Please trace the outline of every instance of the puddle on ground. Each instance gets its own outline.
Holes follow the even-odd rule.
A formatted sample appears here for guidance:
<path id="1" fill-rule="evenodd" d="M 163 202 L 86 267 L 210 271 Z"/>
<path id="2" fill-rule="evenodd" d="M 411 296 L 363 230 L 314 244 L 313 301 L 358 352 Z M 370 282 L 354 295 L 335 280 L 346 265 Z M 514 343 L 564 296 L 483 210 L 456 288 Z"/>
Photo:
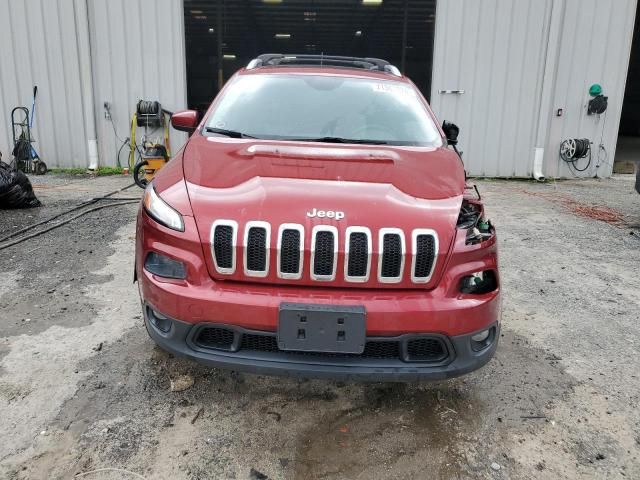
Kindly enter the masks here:
<path id="1" fill-rule="evenodd" d="M 455 478 L 465 462 L 464 445 L 460 431 L 474 431 L 479 428 L 478 420 L 487 407 L 458 381 L 451 382 L 418 387 L 406 385 L 367 386 L 362 389 L 362 404 L 346 411 L 328 412 L 314 425 L 298 436 L 296 456 L 295 478 L 377 478 L 386 476 L 418 478 Z"/>

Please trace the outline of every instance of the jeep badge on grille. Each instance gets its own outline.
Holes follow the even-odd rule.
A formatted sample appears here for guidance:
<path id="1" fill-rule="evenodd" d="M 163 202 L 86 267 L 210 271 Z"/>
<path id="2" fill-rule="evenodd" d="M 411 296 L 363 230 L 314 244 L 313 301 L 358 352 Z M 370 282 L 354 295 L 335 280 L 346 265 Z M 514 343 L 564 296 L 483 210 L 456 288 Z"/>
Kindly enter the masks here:
<path id="1" fill-rule="evenodd" d="M 332 218 L 338 220 L 342 220 L 345 216 L 344 212 L 340 211 L 323 210 L 319 210 L 314 208 L 306 213 L 307 217 L 312 218 Z"/>

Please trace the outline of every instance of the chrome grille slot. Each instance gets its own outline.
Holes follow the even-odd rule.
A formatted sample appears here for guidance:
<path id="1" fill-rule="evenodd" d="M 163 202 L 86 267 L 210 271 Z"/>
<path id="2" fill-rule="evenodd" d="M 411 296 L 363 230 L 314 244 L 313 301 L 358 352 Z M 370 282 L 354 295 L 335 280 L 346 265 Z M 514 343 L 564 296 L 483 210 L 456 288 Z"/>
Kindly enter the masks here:
<path id="1" fill-rule="evenodd" d="M 379 247 L 378 278 L 380 282 L 387 283 L 396 283 L 401 281 L 404 268 L 404 262 L 406 251 L 403 230 L 392 228 L 384 228 L 380 230 Z"/>
<path id="2" fill-rule="evenodd" d="M 365 282 L 368 280 L 370 271 L 370 260 L 372 247 L 371 244 L 371 234 L 368 228 L 362 227 L 348 227 L 346 233 L 345 258 L 345 267 L 344 272 L 345 280 L 352 282 Z"/>
<path id="3" fill-rule="evenodd" d="M 270 225 L 265 222 L 254 221 L 256 222 L 248 222 L 245 228 L 244 249 L 244 262 L 245 274 L 249 276 L 263 277 L 267 276 L 269 268 L 270 232 Z"/>
<path id="4" fill-rule="evenodd" d="M 337 228 L 330 226 L 316 226 L 313 231 L 312 242 L 312 253 L 311 263 L 312 269 L 311 271 L 313 280 L 327 281 L 331 281 L 335 279 L 336 270 L 337 250 L 338 246 L 337 241 Z"/>
<path id="5" fill-rule="evenodd" d="M 231 226 L 223 225 L 217 227 L 214 233 L 214 246 L 216 258 L 220 267 L 228 269 L 232 267 L 233 247 L 232 242 L 233 229 Z"/>
<path id="6" fill-rule="evenodd" d="M 352 277 L 362 277 L 366 275 L 368 263 L 367 235 L 361 232 L 351 233 L 349 238 L 350 250 L 350 254 L 348 266 L 348 275 Z"/>
<path id="7" fill-rule="evenodd" d="M 259 227 L 254 227 L 249 230 L 247 245 L 247 269 L 254 271 L 264 271 L 266 268 L 266 229 Z"/>
<path id="8" fill-rule="evenodd" d="M 230 220 L 218 220 L 213 224 L 211 234 L 211 248 L 215 267 L 218 272 L 224 274 L 230 274 L 234 273 L 236 266 L 236 254 L 237 222 Z"/>
<path id="9" fill-rule="evenodd" d="M 430 280 L 434 269 L 438 248 L 438 242 L 436 232 L 432 230 L 423 229 L 413 230 L 412 237 L 412 265 L 411 278 L 414 283 L 425 283 Z"/>
<path id="10" fill-rule="evenodd" d="M 278 242 L 278 277 L 288 279 L 297 279 L 301 278 L 303 269 L 304 237 L 304 230 L 302 225 L 294 224 L 284 224 L 279 227 Z"/>

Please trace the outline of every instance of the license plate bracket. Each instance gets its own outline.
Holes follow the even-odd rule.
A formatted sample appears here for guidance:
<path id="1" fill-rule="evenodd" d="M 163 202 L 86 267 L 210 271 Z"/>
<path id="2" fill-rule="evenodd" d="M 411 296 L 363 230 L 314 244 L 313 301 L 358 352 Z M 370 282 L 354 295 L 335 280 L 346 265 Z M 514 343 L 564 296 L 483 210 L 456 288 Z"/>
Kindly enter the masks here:
<path id="1" fill-rule="evenodd" d="M 363 353 L 366 341 L 366 312 L 363 306 L 344 306 L 294 303 L 281 303 L 279 310 L 279 318 L 277 336 L 278 347 L 282 350 L 313 352 L 342 353 L 359 354 Z"/>

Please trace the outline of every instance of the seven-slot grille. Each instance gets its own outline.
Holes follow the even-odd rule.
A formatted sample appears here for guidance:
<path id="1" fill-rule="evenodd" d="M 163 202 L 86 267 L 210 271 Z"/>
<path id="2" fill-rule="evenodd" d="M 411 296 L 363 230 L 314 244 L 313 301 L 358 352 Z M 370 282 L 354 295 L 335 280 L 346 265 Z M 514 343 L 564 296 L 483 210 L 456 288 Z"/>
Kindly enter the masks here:
<path id="1" fill-rule="evenodd" d="M 305 262 L 304 249 L 305 235 L 304 226 L 297 224 L 281 224 L 277 231 L 277 260 L 275 265 L 278 277 L 284 279 L 301 279 L 306 267 L 312 280 L 319 281 L 333 281 L 337 278 L 339 245 L 343 242 L 345 252 L 343 269 L 344 280 L 348 282 L 368 282 L 370 274 L 372 260 L 377 254 L 377 280 L 382 283 L 399 283 L 409 275 L 413 283 L 428 283 L 434 271 L 438 250 L 438 237 L 433 229 L 413 229 L 410 239 L 405 239 L 404 231 L 397 228 L 382 228 L 377 233 L 378 251 L 374 252 L 372 246 L 372 233 L 367 227 L 348 227 L 342 239 L 336 227 L 324 225 L 314 227 L 311 234 L 310 259 Z M 234 221 L 220 220 L 214 223 L 211 236 L 211 247 L 215 268 L 219 274 L 235 274 L 237 249 L 242 253 L 244 275 L 256 277 L 267 277 L 270 268 L 271 226 L 267 222 L 255 221 L 249 222 L 244 226 L 242 246 L 237 244 L 238 226 Z M 411 262 L 410 269 L 406 260 L 407 256 Z"/>

